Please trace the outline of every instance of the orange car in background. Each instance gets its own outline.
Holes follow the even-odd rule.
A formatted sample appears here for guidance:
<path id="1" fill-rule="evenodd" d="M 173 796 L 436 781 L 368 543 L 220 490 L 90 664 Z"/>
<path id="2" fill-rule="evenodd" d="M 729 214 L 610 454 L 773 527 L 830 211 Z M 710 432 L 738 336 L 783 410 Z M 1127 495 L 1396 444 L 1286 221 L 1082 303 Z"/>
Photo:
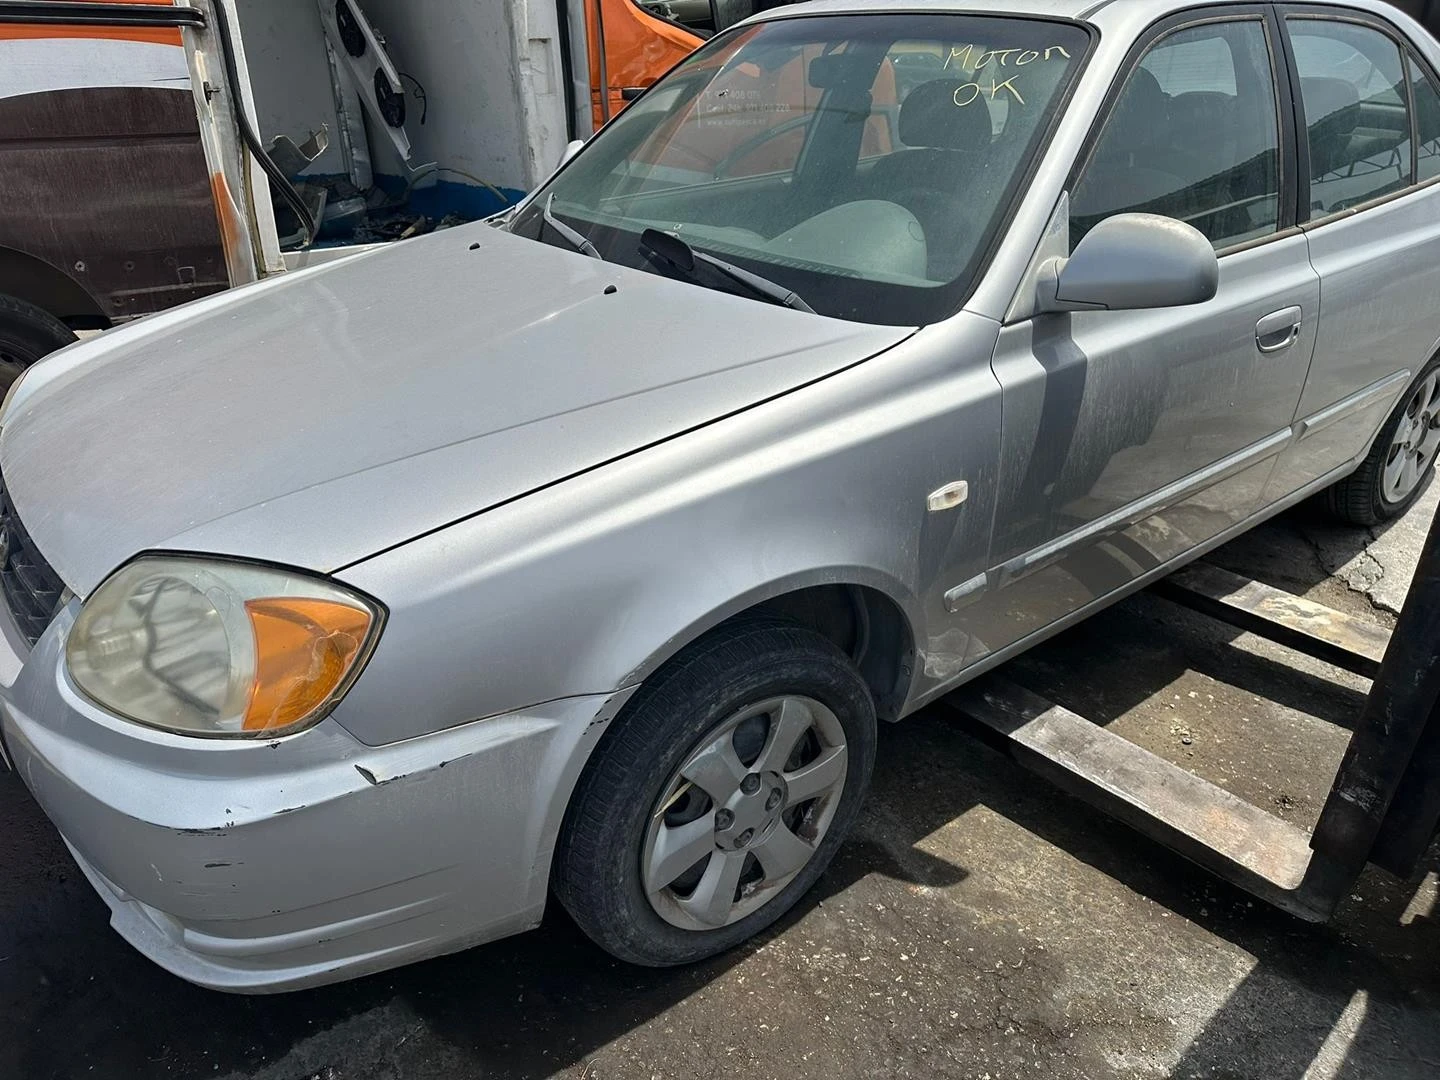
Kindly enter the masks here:
<path id="1" fill-rule="evenodd" d="M 603 125 L 641 90 L 702 44 L 709 34 L 660 16 L 630 0 L 585 0 L 590 67 L 590 82 L 595 127 Z M 677 15 L 699 15 L 700 11 L 691 12 L 683 9 Z M 650 5 L 655 10 L 667 10 L 667 5 Z M 708 0 L 702 7 L 708 13 Z"/>

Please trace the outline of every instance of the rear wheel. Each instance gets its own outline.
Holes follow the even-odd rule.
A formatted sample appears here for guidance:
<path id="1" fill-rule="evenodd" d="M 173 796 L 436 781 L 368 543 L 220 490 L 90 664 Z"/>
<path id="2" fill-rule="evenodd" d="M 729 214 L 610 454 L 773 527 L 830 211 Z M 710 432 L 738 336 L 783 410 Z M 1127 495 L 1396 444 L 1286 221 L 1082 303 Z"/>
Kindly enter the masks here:
<path id="1" fill-rule="evenodd" d="M 1359 469 L 1327 490 L 1326 503 L 1331 512 L 1350 522 L 1369 527 L 1401 515 L 1421 494 L 1431 477 L 1440 448 L 1440 356 L 1428 363 L 1379 433 L 1369 453 Z"/>
<path id="2" fill-rule="evenodd" d="M 39 307 L 0 293 L 0 394 L 6 392 L 23 371 L 40 358 L 77 340 L 73 332 L 61 322 Z"/>
<path id="3" fill-rule="evenodd" d="M 725 628 L 678 656 L 642 688 L 596 751 L 573 797 L 557 852 L 554 886 L 556 895 L 588 937 L 615 956 L 645 966 L 667 966 L 695 961 L 737 945 L 779 919 L 819 878 L 854 821 L 873 767 L 876 716 L 868 689 L 850 661 L 827 639 L 807 629 L 768 621 Z"/>

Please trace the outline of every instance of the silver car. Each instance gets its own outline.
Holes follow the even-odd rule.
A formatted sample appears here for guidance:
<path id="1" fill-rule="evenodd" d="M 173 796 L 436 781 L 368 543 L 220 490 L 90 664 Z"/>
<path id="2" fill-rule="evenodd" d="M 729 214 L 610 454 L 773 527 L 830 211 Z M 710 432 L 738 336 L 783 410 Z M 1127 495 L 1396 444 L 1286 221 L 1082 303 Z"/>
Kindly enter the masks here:
<path id="1" fill-rule="evenodd" d="M 1400 514 L 1425 483 L 1440 445 L 1440 46 L 1390 6 L 995 0 L 987 6 L 834 0 L 777 10 L 718 36 L 635 102 L 505 221 L 448 231 L 212 297 L 68 349 L 29 371 L 0 414 L 4 533 L 0 696 L 4 748 L 134 947 L 186 980 L 231 991 L 280 991 L 368 973 L 534 927 L 552 895 L 603 949 L 641 965 L 681 964 L 727 949 L 772 923 L 812 887 L 854 821 L 872 771 L 878 729 L 1311 494 L 1364 525 Z"/>

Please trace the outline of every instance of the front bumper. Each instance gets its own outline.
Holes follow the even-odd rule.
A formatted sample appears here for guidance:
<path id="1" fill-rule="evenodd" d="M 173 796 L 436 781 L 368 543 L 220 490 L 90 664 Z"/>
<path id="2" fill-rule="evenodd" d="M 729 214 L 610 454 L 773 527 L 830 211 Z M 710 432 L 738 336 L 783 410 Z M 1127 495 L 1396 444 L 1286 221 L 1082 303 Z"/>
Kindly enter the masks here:
<path id="1" fill-rule="evenodd" d="M 14 767 L 59 830 L 81 868 L 112 910 L 112 925 L 126 940 L 165 969 L 202 986 L 238 992 L 274 992 L 336 981 L 456 950 L 532 927 L 543 914 L 552 849 L 567 799 L 590 749 L 624 695 L 571 698 L 383 747 L 365 747 L 332 718 L 296 735 L 267 742 L 202 740 L 152 731 L 109 716 L 80 697 L 64 673 L 60 647 L 79 606 L 71 604 L 21 665 L 11 640 L 0 640 L 0 730 Z"/>

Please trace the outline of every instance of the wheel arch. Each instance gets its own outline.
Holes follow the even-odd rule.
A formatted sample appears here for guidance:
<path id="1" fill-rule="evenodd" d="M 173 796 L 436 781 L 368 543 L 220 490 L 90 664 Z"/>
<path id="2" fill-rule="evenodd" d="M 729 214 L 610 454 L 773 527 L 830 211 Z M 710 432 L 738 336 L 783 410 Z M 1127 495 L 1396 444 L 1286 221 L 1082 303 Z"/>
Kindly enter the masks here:
<path id="1" fill-rule="evenodd" d="M 669 638 L 628 675 L 626 684 L 639 684 L 691 644 L 722 627 L 750 618 L 772 616 L 808 627 L 823 635 L 849 656 L 872 691 L 879 719 L 897 721 L 910 694 L 916 668 L 915 601 L 900 583 L 881 573 L 854 569 L 844 572 L 819 572 L 768 582 L 697 618 Z"/>
<path id="2" fill-rule="evenodd" d="M 46 261 L 15 248 L 0 246 L 0 292 L 39 307 L 74 329 L 104 329 L 111 325 L 101 305 L 86 288 L 69 275 Z"/>

